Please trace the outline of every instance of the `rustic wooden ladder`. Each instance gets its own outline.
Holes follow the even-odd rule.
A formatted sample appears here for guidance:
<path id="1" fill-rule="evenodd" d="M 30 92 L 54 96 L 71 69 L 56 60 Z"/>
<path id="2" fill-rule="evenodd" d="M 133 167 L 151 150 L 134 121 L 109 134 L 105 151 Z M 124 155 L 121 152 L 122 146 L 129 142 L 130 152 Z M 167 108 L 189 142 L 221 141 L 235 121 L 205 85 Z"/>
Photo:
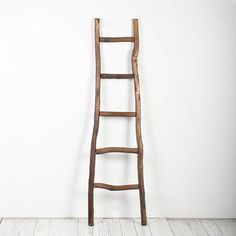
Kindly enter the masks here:
<path id="1" fill-rule="evenodd" d="M 100 188 L 112 191 L 131 190 L 138 189 L 140 198 L 141 220 L 142 225 L 147 225 L 146 213 L 145 196 L 143 172 L 143 146 L 141 132 L 141 115 L 140 92 L 137 61 L 139 49 L 139 38 L 138 19 L 133 19 L 133 37 L 100 37 L 100 19 L 96 18 L 95 21 L 95 43 L 96 65 L 96 77 L 95 100 L 94 125 L 91 145 L 90 162 L 89 184 L 88 195 L 88 224 L 93 227 L 94 223 L 94 188 Z M 111 153 L 109 152 L 130 153 L 137 154 L 138 184 L 122 185 L 112 185 L 101 183 L 94 183 L 95 175 L 95 164 L 96 154 Z M 100 116 L 123 117 L 135 117 L 136 121 L 136 132 L 137 148 L 117 147 L 106 147 L 97 149 L 96 146 L 99 124 L 99 120 Z M 104 111 L 100 111 L 100 91 L 101 79 L 134 79 L 135 99 L 135 112 L 122 112 Z M 101 73 L 100 44 L 101 43 L 112 43 L 114 42 L 130 42 L 134 43 L 132 55 L 132 74 L 107 74 Z"/>

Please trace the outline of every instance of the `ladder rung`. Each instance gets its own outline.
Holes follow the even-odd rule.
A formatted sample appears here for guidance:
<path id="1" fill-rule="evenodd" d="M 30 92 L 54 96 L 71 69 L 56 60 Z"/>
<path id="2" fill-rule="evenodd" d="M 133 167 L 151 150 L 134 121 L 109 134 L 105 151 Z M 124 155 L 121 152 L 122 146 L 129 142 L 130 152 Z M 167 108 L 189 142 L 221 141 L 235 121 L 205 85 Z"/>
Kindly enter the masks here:
<path id="1" fill-rule="evenodd" d="M 112 185 L 101 183 L 94 183 L 94 188 L 100 188 L 112 191 L 117 191 L 128 190 L 132 190 L 139 189 L 139 185 L 138 184 L 126 185 Z"/>
<path id="2" fill-rule="evenodd" d="M 136 112 L 118 112 L 104 111 L 100 111 L 99 115 L 101 116 L 105 116 L 118 117 L 134 117 L 136 116 Z"/>
<path id="3" fill-rule="evenodd" d="M 116 42 L 134 42 L 134 37 L 100 37 L 99 40 L 101 42 L 111 43 Z"/>
<path id="4" fill-rule="evenodd" d="M 101 79 L 133 79 L 133 74 L 107 74 L 101 73 L 100 76 Z"/>
<path id="5" fill-rule="evenodd" d="M 132 153 L 136 154 L 138 153 L 138 149 L 136 148 L 119 147 L 105 147 L 107 148 L 102 148 L 96 149 L 96 154 L 103 154 L 112 152 L 127 153 Z"/>

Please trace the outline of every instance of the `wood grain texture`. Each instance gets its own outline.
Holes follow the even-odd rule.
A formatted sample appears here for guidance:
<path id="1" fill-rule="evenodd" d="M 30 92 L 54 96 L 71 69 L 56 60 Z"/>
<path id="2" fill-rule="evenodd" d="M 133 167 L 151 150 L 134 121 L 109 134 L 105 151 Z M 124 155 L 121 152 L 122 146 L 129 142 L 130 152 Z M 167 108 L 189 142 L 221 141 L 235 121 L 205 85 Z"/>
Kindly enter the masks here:
<path id="1" fill-rule="evenodd" d="M 136 121 L 136 137 L 138 148 L 138 179 L 140 188 L 139 190 L 140 198 L 141 220 L 141 224 L 143 225 L 147 225 L 146 209 L 145 192 L 144 186 L 143 167 L 143 144 L 142 140 L 141 123 L 141 109 L 140 92 L 140 88 L 138 70 L 138 65 L 139 43 L 139 29 L 138 20 L 133 18 L 134 43 L 134 48 L 132 54 L 132 67 L 134 78 L 135 99 Z"/>
<path id="2" fill-rule="evenodd" d="M 96 18 L 95 21 L 95 46 L 96 68 L 96 76 L 95 97 L 95 102 L 94 121 L 94 125 L 91 144 L 90 159 L 90 167 L 89 180 L 88 201 L 88 222 L 90 226 L 94 225 L 94 189 L 93 189 L 95 173 L 95 165 L 96 145 L 99 126 L 99 122 L 100 102 L 100 83 L 101 85 L 100 78 L 101 69 L 100 52 L 100 45 L 99 41 L 100 35 L 100 19 Z"/>
<path id="3" fill-rule="evenodd" d="M 219 230 L 224 234 L 222 235 L 229 236 L 236 236 L 236 219 L 226 219 L 222 220 L 215 220 L 215 222 L 219 228 Z"/>
<path id="4" fill-rule="evenodd" d="M 100 42 L 106 43 L 110 43 L 125 42 L 134 42 L 134 38 L 132 37 L 100 37 Z"/>
<path id="5" fill-rule="evenodd" d="M 138 20 L 136 19 L 133 20 L 133 37 L 100 37 L 100 20 L 95 18 L 95 40 L 96 62 L 96 83 L 94 121 L 94 125 L 91 145 L 90 158 L 89 188 L 88 193 L 88 223 L 90 226 L 94 225 L 94 188 L 101 188 L 113 191 L 135 189 L 139 189 L 140 200 L 141 222 L 142 225 L 147 225 L 146 209 L 145 196 L 143 172 L 143 146 L 141 130 L 141 112 L 140 89 L 139 79 L 138 72 L 138 67 L 139 39 L 139 35 Z M 96 154 L 104 154 L 111 152 L 119 152 L 132 153 L 137 154 L 138 158 L 137 159 L 138 185 L 120 185 L 118 186 L 101 183 L 94 183 L 95 171 L 95 162 Z M 136 126 L 136 132 L 137 148 L 116 147 L 96 148 L 97 137 L 98 133 L 99 125 L 99 120 L 100 116 L 114 116 L 135 117 Z M 101 78 L 104 79 L 134 79 L 135 99 L 135 112 L 120 112 L 100 111 L 100 94 Z M 132 65 L 132 74 L 107 74 L 101 73 L 100 44 L 100 42 L 133 42 L 134 44 L 131 61 Z"/>
<path id="6" fill-rule="evenodd" d="M 101 73 L 100 76 L 101 79 L 133 79 L 133 74 L 111 74 Z"/>
<path id="7" fill-rule="evenodd" d="M 116 191 L 131 190 L 139 189 L 139 185 L 135 184 L 127 185 L 113 185 L 101 183 L 94 183 L 94 188 L 100 188 L 112 191 Z"/>
<path id="8" fill-rule="evenodd" d="M 209 236 L 222 236 L 223 234 L 220 230 L 218 226 L 217 225 L 214 220 L 205 219 L 201 219 L 200 222 L 204 228 L 207 232 Z"/>
<path id="9" fill-rule="evenodd" d="M 104 111 L 100 111 L 100 116 L 115 117 L 134 117 L 136 116 L 136 112 L 120 112 Z"/>
<path id="10" fill-rule="evenodd" d="M 191 220 L 186 220 L 186 221 L 190 228 L 193 234 L 193 235 L 200 236 L 207 236 L 208 234 L 198 219 L 189 219 Z"/>
<path id="11" fill-rule="evenodd" d="M 216 236 L 235 236 L 236 224 L 236 219 L 216 219 L 218 220 L 210 219 L 168 219 L 152 218 L 148 220 L 148 226 L 146 227 L 141 226 L 138 219 L 127 218 L 119 219 L 95 219 L 95 226 L 90 228 L 87 224 L 87 219 L 68 219 L 32 218 L 28 219 L 22 218 L 3 218 L 0 222 L 0 236 L 66 236 L 102 236 L 106 235 L 109 236 L 113 235 L 132 236 L 138 235 L 139 236 L 150 236 L 148 235 L 157 236 L 183 236 L 190 235 L 199 236 L 203 235 Z"/>
<path id="12" fill-rule="evenodd" d="M 131 153 L 136 154 L 138 153 L 138 149 L 136 148 L 119 147 L 105 147 L 107 148 L 102 148 L 96 149 L 96 154 L 104 154 L 113 152 L 124 153 Z"/>

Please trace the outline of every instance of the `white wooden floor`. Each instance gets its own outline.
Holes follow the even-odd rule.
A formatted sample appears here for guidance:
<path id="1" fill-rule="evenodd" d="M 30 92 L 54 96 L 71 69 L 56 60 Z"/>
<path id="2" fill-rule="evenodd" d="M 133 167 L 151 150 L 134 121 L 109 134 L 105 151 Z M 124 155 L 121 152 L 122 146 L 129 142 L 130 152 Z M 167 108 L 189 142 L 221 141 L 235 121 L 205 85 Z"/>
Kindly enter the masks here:
<path id="1" fill-rule="evenodd" d="M 0 220 L 0 236 L 79 236 L 91 235 L 98 236 L 175 236 L 223 236 L 236 236 L 236 219 L 211 220 L 181 219 L 161 219 L 157 218 L 149 219 L 147 227 L 141 227 L 139 219 L 96 219 L 94 228 L 87 226 L 87 219 L 14 219 L 4 218 Z"/>

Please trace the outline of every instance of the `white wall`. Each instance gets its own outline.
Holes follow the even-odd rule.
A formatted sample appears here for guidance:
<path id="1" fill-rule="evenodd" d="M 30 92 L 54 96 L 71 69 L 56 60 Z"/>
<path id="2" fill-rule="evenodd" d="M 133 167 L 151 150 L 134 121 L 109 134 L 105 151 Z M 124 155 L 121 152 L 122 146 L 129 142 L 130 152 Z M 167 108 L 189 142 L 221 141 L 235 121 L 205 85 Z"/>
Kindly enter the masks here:
<path id="1" fill-rule="evenodd" d="M 132 32 L 131 18 L 140 18 L 141 51 L 139 60 L 142 100 L 143 136 L 145 152 L 145 179 L 148 216 L 179 217 L 236 217 L 236 122 L 235 100 L 236 96 L 235 66 L 236 56 L 236 0 L 158 0 L 134 1 L 130 0 L 110 1 L 76 1 L 48 0 L 38 1 L 0 1 L 0 192 L 0 215 L 7 217 L 31 216 L 48 217 L 62 217 L 87 216 L 87 187 L 90 144 L 93 124 L 95 68 L 94 63 L 94 48 L 93 17 L 101 17 L 102 36 L 129 36 Z M 97 159 L 97 180 L 115 184 L 136 183 L 136 158 L 132 155 L 113 154 L 101 156 Z M 139 216 L 139 208 L 138 195 L 136 191 L 113 193 L 103 190 L 95 190 L 95 216 Z M 110 145 L 135 146 L 133 119 L 111 118 L 103 118 L 101 123 L 98 143 L 100 147 Z M 132 92 L 133 86 L 131 81 L 104 81 L 102 96 L 102 110 L 133 110 Z M 103 67 L 104 72 L 120 73 L 130 71 L 129 58 L 132 47 L 128 44 L 102 45 Z"/>

